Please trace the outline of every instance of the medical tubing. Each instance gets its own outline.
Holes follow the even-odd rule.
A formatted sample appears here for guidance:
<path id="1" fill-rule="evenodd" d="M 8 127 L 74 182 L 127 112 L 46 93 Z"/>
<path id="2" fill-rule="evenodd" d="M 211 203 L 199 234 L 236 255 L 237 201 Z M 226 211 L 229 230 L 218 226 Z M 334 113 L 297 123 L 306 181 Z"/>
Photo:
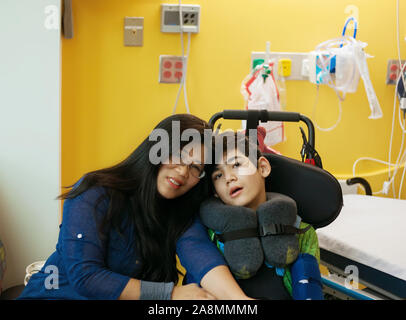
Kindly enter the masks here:
<path id="1" fill-rule="evenodd" d="M 401 199 L 401 193 L 403 185 L 403 183 L 405 175 L 406 169 L 406 165 L 404 165 L 402 176 L 401 181 L 399 188 L 398 199 Z"/>
<path id="2" fill-rule="evenodd" d="M 320 54 L 320 51 L 317 51 L 317 57 L 318 57 L 321 64 L 323 73 L 325 74 L 328 80 L 327 83 L 328 86 L 332 88 L 335 92 L 337 96 L 340 100 L 344 100 L 345 98 L 345 93 L 343 93 L 343 97 L 341 97 L 341 96 L 333 82 L 333 81 L 330 75 L 330 71 L 327 68 L 326 62 L 330 62 L 331 58 L 332 60 L 332 56 L 330 53 L 330 56 L 326 59 L 323 58 L 322 54 Z"/>
<path id="3" fill-rule="evenodd" d="M 397 174 L 397 173 L 401 166 L 398 164 L 403 163 L 405 169 L 406 154 L 406 150 L 405 150 L 402 155 L 399 162 L 396 163 L 396 167 L 394 171 L 395 171 L 393 176 L 390 181 L 392 184 L 393 190 L 393 194 L 396 199 L 396 194 L 394 186 L 394 180 Z M 398 197 L 400 200 L 401 189 L 403 184 L 404 174 L 403 172 L 402 176 L 399 189 Z M 404 135 L 404 133 L 402 137 L 403 139 Z"/>
<path id="4" fill-rule="evenodd" d="M 184 65 L 184 53 L 183 34 L 183 26 L 182 11 L 181 0 L 179 0 L 179 17 L 180 33 L 181 47 L 181 51 L 182 61 Z M 184 75 L 183 73 L 182 76 L 177 94 L 174 107 L 172 113 L 175 114 L 181 91 L 184 83 L 183 81 Z"/>
<path id="5" fill-rule="evenodd" d="M 338 118 L 335 124 L 332 126 L 328 128 L 322 128 L 316 124 L 316 107 L 318 103 L 319 90 L 319 86 L 317 84 L 317 88 L 316 97 L 313 109 L 312 116 L 314 123 L 315 127 L 320 130 L 323 131 L 331 131 L 336 128 L 338 124 L 341 120 L 342 112 L 342 106 L 341 101 L 342 100 L 338 99 L 339 107 L 339 113 Z"/>
<path id="6" fill-rule="evenodd" d="M 402 157 L 403 159 L 402 151 L 404 155 L 403 149 L 404 143 L 405 132 L 402 132 L 402 137 L 401 146 L 399 150 L 398 156 L 396 160 L 396 167 L 398 168 L 400 163 L 402 162 Z"/>
<path id="7" fill-rule="evenodd" d="M 395 171 L 394 175 L 393 177 L 388 179 L 388 181 L 391 185 L 393 182 L 393 181 L 398 169 L 398 165 L 397 164 L 393 164 L 385 161 L 369 157 L 361 157 L 356 160 L 353 165 L 353 174 L 354 178 L 356 176 L 355 169 L 359 161 L 366 160 L 372 161 L 384 164 L 389 166 L 389 173 L 391 170 L 390 166 L 397 167 L 394 171 Z M 378 194 L 383 193 L 383 188 L 382 190 L 375 192 L 372 193 L 374 194 Z M 405 152 L 402 157 L 406 156 L 406 152 Z M 393 189 L 393 191 L 395 197 L 395 193 Z"/>
<path id="8" fill-rule="evenodd" d="M 356 38 L 357 28 L 357 21 L 354 17 L 350 17 L 350 19 L 349 17 L 345 23 L 342 34 L 342 36 L 345 36 L 347 26 L 350 21 L 354 21 L 354 32 L 353 36 L 354 40 Z M 342 43 L 340 46 L 341 49 L 342 45 Z"/>
<path id="9" fill-rule="evenodd" d="M 175 103 L 173 110 L 173 112 L 171 113 L 175 114 L 177 106 L 181 91 L 183 84 L 183 82 L 181 82 L 179 87 Z"/>
<path id="10" fill-rule="evenodd" d="M 183 29 L 183 22 L 182 5 L 181 0 L 179 0 L 179 20 L 181 40 L 182 62 L 183 62 L 182 66 L 183 66 L 181 82 L 181 85 L 179 89 L 180 91 L 183 84 L 185 106 L 188 114 L 189 113 L 190 115 L 190 111 L 187 97 L 186 82 L 187 64 L 189 56 L 190 50 L 190 43 L 191 39 L 190 36 L 190 32 L 188 32 L 188 45 L 186 55 L 186 59 L 185 57 L 184 50 Z"/>
<path id="11" fill-rule="evenodd" d="M 369 119 L 377 119 L 382 117 L 382 111 L 371 81 L 366 60 L 366 54 L 360 46 L 358 42 L 354 49 L 354 54 L 356 63 L 362 79 L 363 79 L 364 85 L 368 100 L 371 111 L 371 116 L 370 114 Z"/>
<path id="12" fill-rule="evenodd" d="M 347 83 L 341 88 L 337 88 L 338 90 L 343 92 L 343 100 L 344 100 L 349 87 L 350 87 L 353 82 L 356 75 L 357 67 L 356 63 L 354 63 L 352 68 L 351 75 L 347 81 Z M 355 37 L 356 33 L 355 33 L 353 38 L 345 38 L 347 44 L 354 43 L 355 41 Z M 342 44 L 341 45 L 342 47 Z"/>
<path id="13" fill-rule="evenodd" d="M 369 160 L 383 163 L 388 165 L 388 180 L 392 187 L 393 196 L 396 197 L 394 182 L 399 166 L 399 158 L 402 153 L 403 146 L 404 140 L 404 136 L 405 130 L 401 123 L 400 118 L 400 107 L 399 110 L 399 122 L 403 132 L 401 145 L 396 162 L 396 164 L 391 164 L 392 142 L 393 144 L 394 127 L 396 107 L 397 93 L 398 85 L 401 77 L 404 85 L 405 84 L 404 77 L 404 69 L 406 64 L 402 65 L 401 60 L 400 48 L 399 33 L 399 0 L 397 0 L 396 22 L 397 42 L 398 57 L 400 69 L 400 73 L 397 79 L 394 94 L 393 111 L 391 132 L 388 155 L 388 163 L 377 159 L 371 158 L 360 158 L 355 161 L 353 167 L 353 174 L 355 177 L 355 168 L 357 164 L 360 160 Z M 401 181 L 399 192 L 399 197 L 400 199 L 401 189 L 403 184 L 404 174 L 406 167 L 404 163 L 404 168 Z M 391 177 L 391 166 L 396 166 L 393 174 Z M 406 154 L 406 150 L 401 159 L 400 164 L 403 158 Z M 375 194 L 382 193 L 383 189 L 381 191 L 373 193 Z"/>
<path id="14" fill-rule="evenodd" d="M 186 86 L 187 68 L 190 52 L 191 34 L 192 33 L 188 32 L 188 42 L 186 54 L 186 60 L 184 57 L 183 70 L 183 75 L 182 80 L 183 78 L 184 97 L 185 104 L 187 112 L 190 114 L 190 111 L 188 102 Z"/>
<path id="15" fill-rule="evenodd" d="M 402 66 L 401 59 L 400 49 L 399 30 L 399 0 L 397 0 L 396 5 L 396 22 L 397 40 L 397 47 L 398 55 L 399 65 L 401 68 L 401 72 L 402 81 L 405 89 L 405 81 L 403 71 L 403 69 L 406 64 Z M 395 93 L 396 95 L 396 90 Z"/>
<path id="16" fill-rule="evenodd" d="M 394 129 L 394 125 L 396 113 L 397 89 L 399 81 L 401 76 L 399 75 L 396 82 L 395 89 L 393 108 L 392 124 L 390 141 L 389 145 L 388 162 L 377 159 L 369 157 L 362 157 L 356 160 L 353 165 L 353 176 L 356 177 L 355 170 L 356 166 L 360 160 L 367 160 L 376 162 L 388 165 L 388 178 L 387 180 L 392 187 L 393 198 L 396 198 L 396 194 L 394 181 L 401 164 L 405 159 L 404 158 L 406 155 L 406 149 L 404 152 L 403 149 L 404 143 L 404 139 L 406 131 L 403 131 L 401 143 L 396 161 L 396 163 L 392 164 L 391 159 L 392 148 Z M 373 193 L 374 194 L 378 194 L 383 193 L 383 189 Z M 402 174 L 401 187 L 403 184 L 404 174 Z M 406 65 L 404 65 L 401 70 L 402 75 L 404 69 Z M 399 200 L 400 196 L 401 186 L 398 194 Z M 390 167 L 396 167 L 393 169 Z M 393 172 L 393 174 L 390 173 Z"/>
<path id="17" fill-rule="evenodd" d="M 399 189 L 398 198 L 400 199 L 402 185 L 403 185 L 404 174 L 403 172 L 402 176 Z M 406 161 L 406 150 L 403 154 L 401 159 L 400 162 L 403 163 Z M 393 189 L 394 197 L 396 197 L 396 196 L 394 188 L 394 180 L 393 183 Z M 397 172 L 400 168 L 400 166 L 399 165 L 396 169 L 396 175 L 397 173 Z M 406 167 L 404 163 L 404 168 Z M 395 177 L 394 175 L 393 179 L 393 181 Z"/>
<path id="18" fill-rule="evenodd" d="M 336 94 L 340 101 L 344 101 L 345 99 L 348 88 L 352 83 L 354 79 L 355 74 L 356 74 L 355 70 L 356 66 L 354 64 L 353 70 L 352 68 L 351 76 L 345 85 L 339 88 L 335 84 L 330 75 L 330 70 L 327 69 L 327 65 L 336 55 L 330 50 L 335 49 L 336 46 L 340 44 L 340 49 L 342 46 L 344 41 L 346 45 L 350 45 L 355 43 L 355 39 L 351 37 L 343 35 L 341 38 L 337 38 L 328 40 L 320 44 L 316 47 L 315 51 L 320 62 L 322 71 L 324 73 L 328 80 L 326 84 L 334 90 Z M 322 52 L 327 51 L 330 57 L 324 58 Z M 339 91 L 342 91 L 342 97 L 339 92 Z"/>
<path id="19" fill-rule="evenodd" d="M 398 112 L 398 116 L 399 124 L 401 128 L 401 131 L 404 133 L 406 133 L 405 125 L 403 123 L 402 125 L 401 118 L 401 109 L 399 105 Z"/>
<path id="20" fill-rule="evenodd" d="M 394 130 L 394 126 L 396 107 L 397 91 L 399 80 L 399 76 L 398 76 L 395 87 L 394 97 L 393 104 L 393 108 L 392 123 L 390 141 L 389 146 L 388 159 L 389 164 L 391 161 L 391 157 L 393 138 Z M 390 180 L 391 176 L 390 168 L 388 166 L 388 180 Z M 402 72 L 402 69 L 401 70 Z"/>
<path id="21" fill-rule="evenodd" d="M 399 75 L 396 82 L 394 98 L 393 111 L 392 123 L 391 134 L 388 157 L 390 163 L 391 158 L 391 154 L 393 138 L 394 125 L 396 108 L 397 94 L 397 90 L 400 79 L 400 75 Z M 400 156 L 402 153 L 404 141 L 404 135 L 406 132 L 405 130 L 402 130 L 402 141 L 401 145 L 396 162 L 397 167 L 398 165 Z M 393 181 L 393 180 L 390 175 L 390 170 L 388 173 L 388 180 Z M 405 127 L 400 122 L 400 124 L 401 128 Z M 400 107 L 399 109 L 399 122 L 400 120 Z M 396 175 L 397 171 L 396 169 L 394 175 Z M 403 73 L 403 69 L 401 69 L 401 73 Z M 395 193 L 394 191 L 394 195 L 395 197 Z"/>
<path id="22" fill-rule="evenodd" d="M 390 142 L 389 155 L 389 160 L 391 156 L 391 151 L 393 136 L 396 102 L 398 85 L 401 77 L 403 85 L 405 89 L 404 69 L 406 65 L 401 63 L 400 41 L 399 30 L 399 0 L 396 0 L 396 24 L 397 46 L 398 58 L 400 69 L 400 74 L 396 82 L 394 97 L 394 105 L 392 123 L 391 138 Z M 396 163 L 397 167 L 391 180 L 390 181 L 394 182 L 392 184 L 393 194 L 395 198 L 394 179 L 395 178 L 399 167 L 399 157 L 402 152 L 403 143 L 404 139 L 405 129 L 404 125 L 402 125 L 400 113 L 400 106 L 399 108 L 398 117 L 400 126 L 402 130 L 402 145 L 400 149 Z M 402 188 L 404 179 L 406 164 L 404 163 L 404 167 L 401 180 L 399 190 L 398 197 L 400 200 L 401 192 Z M 406 150 L 405 152 L 400 160 L 400 164 L 406 153 Z M 388 175 L 390 179 L 390 170 Z"/>
<path id="23" fill-rule="evenodd" d="M 190 48 L 190 31 L 188 34 L 188 44 L 186 60 L 185 57 L 184 49 L 183 30 L 182 7 L 181 0 L 179 0 L 179 21 L 180 29 L 181 51 L 182 61 L 183 63 L 182 76 L 176 98 L 174 107 L 172 113 L 175 114 L 180 95 L 183 86 L 184 90 L 184 99 L 187 112 L 190 114 L 189 105 L 188 106 L 186 87 L 186 83 L 187 61 L 189 56 Z"/>
<path id="24" fill-rule="evenodd" d="M 396 176 L 398 171 L 399 165 L 402 161 L 401 155 L 403 151 L 404 138 L 405 130 L 403 130 L 404 126 L 402 126 L 400 118 L 400 107 L 398 116 L 401 128 L 402 128 L 402 140 L 395 166 L 397 166 L 396 167 L 391 178 L 391 171 L 389 167 L 388 170 L 388 180 L 391 185 L 392 183 L 392 188 L 393 196 L 396 197 L 395 187 L 394 184 L 394 180 Z M 403 74 L 404 68 L 406 66 L 402 66 L 402 68 L 400 74 L 397 79 L 395 89 L 393 107 L 392 125 L 391 132 L 388 157 L 389 159 L 389 163 L 391 160 L 391 156 L 393 139 L 394 125 L 396 108 L 397 94 L 397 90 L 400 79 L 401 74 Z"/>
<path id="25" fill-rule="evenodd" d="M 359 161 L 366 160 L 372 161 L 380 163 L 391 166 L 396 166 L 396 164 L 392 164 L 385 161 L 369 157 L 361 157 L 356 160 L 353 165 L 353 174 L 354 178 L 356 176 L 355 171 L 356 166 Z"/>

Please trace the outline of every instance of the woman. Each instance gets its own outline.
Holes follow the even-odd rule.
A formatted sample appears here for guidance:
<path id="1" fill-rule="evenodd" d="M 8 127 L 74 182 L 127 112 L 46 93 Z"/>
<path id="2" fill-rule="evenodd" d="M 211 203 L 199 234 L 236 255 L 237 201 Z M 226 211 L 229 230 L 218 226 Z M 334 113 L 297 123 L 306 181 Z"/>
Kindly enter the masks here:
<path id="1" fill-rule="evenodd" d="M 24 299 L 214 299 L 243 299 L 247 298 L 234 280 L 222 257 L 208 238 L 205 229 L 195 217 L 201 202 L 208 194 L 208 181 L 204 174 L 204 166 L 200 152 L 194 152 L 195 148 L 186 150 L 186 162 L 182 154 L 182 162 L 177 161 L 177 146 L 181 151 L 185 145 L 192 146 L 191 139 L 183 141 L 176 137 L 187 129 L 195 129 L 203 142 L 204 129 L 209 129 L 207 123 L 197 117 L 185 114 L 170 116 L 159 123 L 153 132 L 168 132 L 168 150 L 156 150 L 157 142 L 147 137 L 129 157 L 115 166 L 86 174 L 66 193 L 58 197 L 64 199 L 63 216 L 56 251 L 49 257 L 41 271 L 33 275 L 19 298 Z M 187 271 L 187 278 L 192 284 L 176 286 L 179 274 L 176 265 L 176 252 Z M 156 164 L 154 156 L 168 161 Z M 197 149 L 204 150 L 200 141 Z M 175 132 L 172 128 L 178 128 L 180 132 Z"/>

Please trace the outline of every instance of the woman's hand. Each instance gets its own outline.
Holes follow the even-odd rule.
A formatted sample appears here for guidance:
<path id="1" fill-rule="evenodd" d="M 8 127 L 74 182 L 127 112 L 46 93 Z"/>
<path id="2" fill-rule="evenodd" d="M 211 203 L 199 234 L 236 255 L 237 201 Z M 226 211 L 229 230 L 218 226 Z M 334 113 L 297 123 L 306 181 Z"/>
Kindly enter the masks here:
<path id="1" fill-rule="evenodd" d="M 175 286 L 172 292 L 172 300 L 215 300 L 216 298 L 204 289 L 199 287 L 197 284 L 193 283 L 191 284 L 179 286 Z"/>

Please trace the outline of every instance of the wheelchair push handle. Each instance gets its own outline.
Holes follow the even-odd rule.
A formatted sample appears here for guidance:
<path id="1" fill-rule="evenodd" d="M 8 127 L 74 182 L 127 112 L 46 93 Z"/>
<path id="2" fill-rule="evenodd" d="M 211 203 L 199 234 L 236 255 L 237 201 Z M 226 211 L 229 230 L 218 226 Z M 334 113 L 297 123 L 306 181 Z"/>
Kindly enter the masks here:
<path id="1" fill-rule="evenodd" d="M 224 110 L 223 112 L 219 112 L 213 115 L 209 121 L 209 125 L 213 128 L 216 121 L 221 118 L 226 119 L 243 120 L 247 120 L 247 129 L 256 129 L 259 123 L 259 121 L 264 122 L 271 121 L 292 122 L 296 122 L 303 121 L 307 125 L 308 131 L 308 142 L 310 146 L 314 148 L 315 142 L 315 135 L 314 128 L 313 124 L 311 120 L 305 116 L 295 112 L 281 112 L 277 111 L 257 110 Z"/>

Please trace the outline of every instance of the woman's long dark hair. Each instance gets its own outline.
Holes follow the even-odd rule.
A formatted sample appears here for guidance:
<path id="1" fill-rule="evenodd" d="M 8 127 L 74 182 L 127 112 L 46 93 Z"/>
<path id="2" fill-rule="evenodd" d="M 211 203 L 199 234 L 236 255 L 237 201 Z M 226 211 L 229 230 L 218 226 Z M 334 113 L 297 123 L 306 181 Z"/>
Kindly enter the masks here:
<path id="1" fill-rule="evenodd" d="M 109 203 L 108 211 L 102 224 L 102 229 L 106 231 L 106 226 L 116 228 L 119 232 L 126 214 L 134 224 L 137 247 L 142 263 L 142 270 L 138 278 L 142 280 L 173 282 L 177 283 L 179 271 L 176 267 L 176 241 L 185 230 L 191 225 L 194 216 L 198 211 L 201 202 L 208 194 L 208 178 L 204 177 L 197 185 L 185 194 L 175 199 L 168 200 L 159 195 L 157 188 L 157 177 L 160 166 L 152 164 L 149 157 L 151 147 L 157 143 L 146 138 L 126 159 L 114 166 L 107 168 L 87 173 L 78 186 L 60 195 L 58 199 L 70 199 L 75 197 L 92 187 L 97 186 L 105 187 L 106 193 Z M 172 149 L 172 121 L 179 121 L 180 127 L 180 135 L 186 129 L 196 129 L 200 134 L 202 145 L 204 141 L 204 129 L 210 129 L 206 122 L 189 114 L 177 114 L 169 117 L 161 121 L 154 129 L 165 129 L 169 137 L 170 153 Z M 181 148 L 192 139 L 188 141 L 180 141 Z M 104 199 L 100 198 L 95 207 Z"/>

